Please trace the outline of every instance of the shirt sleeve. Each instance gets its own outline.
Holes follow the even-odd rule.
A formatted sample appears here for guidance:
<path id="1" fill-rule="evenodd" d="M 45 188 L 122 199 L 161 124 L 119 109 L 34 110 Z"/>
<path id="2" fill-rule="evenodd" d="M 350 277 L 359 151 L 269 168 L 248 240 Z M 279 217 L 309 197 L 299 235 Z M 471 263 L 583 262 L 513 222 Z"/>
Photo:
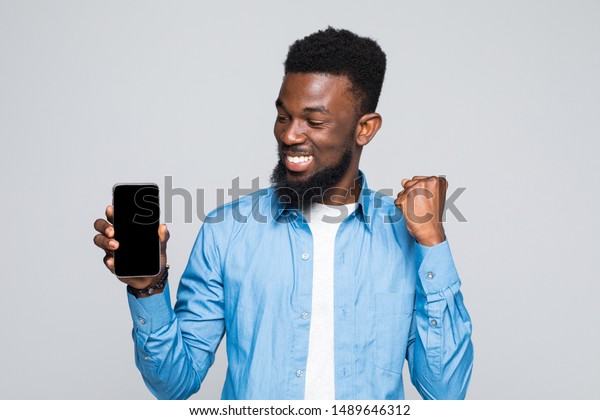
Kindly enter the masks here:
<path id="1" fill-rule="evenodd" d="M 128 293 L 128 299 L 133 322 L 133 338 L 135 350 L 135 362 L 149 390 L 159 399 L 185 399 L 199 390 L 201 383 L 214 360 L 214 355 L 224 334 L 223 288 L 218 250 L 210 224 L 204 224 L 196 240 L 187 266 L 181 279 L 177 294 L 177 302 L 174 309 L 171 305 L 168 283 L 163 293 L 140 299 Z"/>
<path id="2" fill-rule="evenodd" d="M 473 362 L 473 347 L 471 339 L 472 326 L 470 317 L 463 302 L 463 297 L 460 291 L 461 283 L 453 261 L 448 242 L 446 241 L 431 247 L 423 246 L 415 242 L 415 266 L 417 273 L 415 309 L 412 322 L 407 353 L 411 381 L 424 399 L 464 399 L 470 379 Z"/>

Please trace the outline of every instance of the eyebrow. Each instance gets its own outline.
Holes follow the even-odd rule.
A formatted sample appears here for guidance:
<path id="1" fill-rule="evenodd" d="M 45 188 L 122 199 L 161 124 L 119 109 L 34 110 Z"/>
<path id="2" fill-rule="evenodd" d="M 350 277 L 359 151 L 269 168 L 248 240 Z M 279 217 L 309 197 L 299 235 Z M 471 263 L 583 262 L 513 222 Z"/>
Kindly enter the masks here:
<path id="1" fill-rule="evenodd" d="M 306 107 L 303 109 L 303 113 L 315 113 L 330 114 L 331 112 L 325 107 L 321 105 L 322 106 L 316 106 Z M 287 112 L 289 112 L 286 107 L 284 103 L 278 98 L 275 102 L 275 106 L 279 108 L 281 108 Z"/>

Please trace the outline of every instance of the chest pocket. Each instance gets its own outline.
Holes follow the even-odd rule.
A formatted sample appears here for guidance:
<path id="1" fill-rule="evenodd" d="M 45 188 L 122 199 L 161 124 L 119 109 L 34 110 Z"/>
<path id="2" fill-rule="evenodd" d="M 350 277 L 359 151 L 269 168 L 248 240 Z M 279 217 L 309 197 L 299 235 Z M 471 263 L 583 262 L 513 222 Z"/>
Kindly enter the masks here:
<path id="1" fill-rule="evenodd" d="M 381 369 L 395 373 L 401 374 L 406 353 L 408 340 L 413 314 L 415 295 L 414 293 L 386 293 L 384 294 L 376 294 L 375 299 L 376 306 L 375 335 L 376 355 L 375 366 Z"/>

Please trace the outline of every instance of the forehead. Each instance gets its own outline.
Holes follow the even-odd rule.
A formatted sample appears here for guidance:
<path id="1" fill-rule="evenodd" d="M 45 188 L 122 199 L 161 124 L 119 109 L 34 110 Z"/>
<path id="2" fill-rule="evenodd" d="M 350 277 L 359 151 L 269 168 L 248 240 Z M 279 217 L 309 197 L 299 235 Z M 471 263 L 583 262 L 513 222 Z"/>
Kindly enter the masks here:
<path id="1" fill-rule="evenodd" d="M 334 109 L 339 107 L 346 108 L 354 105 L 354 99 L 351 93 L 351 84 L 349 80 L 346 76 L 340 76 L 321 73 L 288 73 L 284 78 L 279 94 L 278 98 L 287 108 L 296 107 L 302 108 L 324 106 L 329 109 Z"/>

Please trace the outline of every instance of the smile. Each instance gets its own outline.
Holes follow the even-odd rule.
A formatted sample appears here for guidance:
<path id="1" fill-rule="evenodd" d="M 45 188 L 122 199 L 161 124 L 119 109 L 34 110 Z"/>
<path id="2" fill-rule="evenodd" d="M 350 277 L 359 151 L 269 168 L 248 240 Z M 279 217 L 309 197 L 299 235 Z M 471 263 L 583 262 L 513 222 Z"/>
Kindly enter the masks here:
<path id="1" fill-rule="evenodd" d="M 313 155 L 292 156 L 286 154 L 284 162 L 287 169 L 292 172 L 297 173 L 302 173 L 312 166 L 313 159 Z"/>
<path id="2" fill-rule="evenodd" d="M 313 156 L 312 155 L 306 156 L 292 156 L 286 155 L 287 160 L 292 163 L 301 163 L 310 162 L 313 158 Z"/>

